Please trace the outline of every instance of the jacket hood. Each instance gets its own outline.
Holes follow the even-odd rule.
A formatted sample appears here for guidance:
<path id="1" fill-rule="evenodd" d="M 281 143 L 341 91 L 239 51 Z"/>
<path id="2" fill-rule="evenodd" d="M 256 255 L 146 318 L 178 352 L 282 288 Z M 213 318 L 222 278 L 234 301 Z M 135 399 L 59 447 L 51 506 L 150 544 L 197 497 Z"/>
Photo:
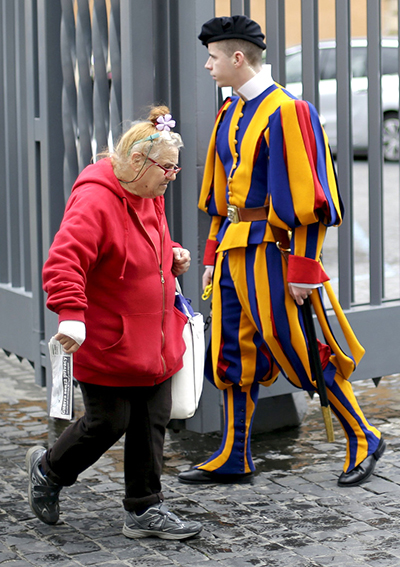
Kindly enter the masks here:
<path id="1" fill-rule="evenodd" d="M 76 180 L 72 188 L 72 191 L 86 184 L 97 184 L 107 188 L 115 194 L 121 199 L 125 199 L 124 191 L 114 173 L 110 158 L 104 158 L 95 163 L 88 166 L 82 171 Z"/>
<path id="2" fill-rule="evenodd" d="M 120 280 L 124 279 L 127 262 L 127 255 L 129 232 L 129 224 L 128 201 L 124 191 L 114 173 L 110 158 L 106 158 L 100 160 L 94 164 L 87 166 L 78 177 L 71 191 L 73 191 L 84 185 L 90 184 L 91 185 L 95 184 L 100 185 L 108 189 L 116 195 L 121 201 L 123 205 L 124 243 L 125 255 L 119 278 Z"/>

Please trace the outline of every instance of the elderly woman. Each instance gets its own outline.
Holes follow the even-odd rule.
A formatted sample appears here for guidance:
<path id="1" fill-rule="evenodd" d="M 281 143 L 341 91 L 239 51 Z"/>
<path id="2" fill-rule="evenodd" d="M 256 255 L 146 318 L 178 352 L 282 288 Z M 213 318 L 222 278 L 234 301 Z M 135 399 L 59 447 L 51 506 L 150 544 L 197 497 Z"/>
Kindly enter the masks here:
<path id="1" fill-rule="evenodd" d="M 85 168 L 74 184 L 59 231 L 56 235 L 43 270 L 44 288 L 48 295 L 47 307 L 59 315 L 58 339 L 67 353 L 74 353 L 74 374 L 79 382 L 85 407 L 85 414 L 65 430 L 52 448 L 34 447 L 29 450 L 26 458 L 29 475 L 29 502 L 35 515 L 46 524 L 55 524 L 59 517 L 59 493 L 62 487 L 72 485 L 80 473 L 97 461 L 125 433 L 125 504 L 126 516 L 123 532 L 129 538 L 156 536 L 165 539 L 182 539 L 196 535 L 203 528 L 199 522 L 182 522 L 164 506 L 161 485 L 164 437 L 171 410 L 171 390 L 169 378 L 181 368 L 185 345 L 181 337 L 186 317 L 174 307 L 175 277 L 187 271 L 190 264 L 190 253 L 171 240 L 164 209 L 164 194 L 170 181 L 175 179 L 180 169 L 177 164 L 182 141 L 180 135 L 170 131 L 175 124 L 167 107 L 153 107 L 147 121 L 137 122 L 124 134 L 112 154 Z"/>

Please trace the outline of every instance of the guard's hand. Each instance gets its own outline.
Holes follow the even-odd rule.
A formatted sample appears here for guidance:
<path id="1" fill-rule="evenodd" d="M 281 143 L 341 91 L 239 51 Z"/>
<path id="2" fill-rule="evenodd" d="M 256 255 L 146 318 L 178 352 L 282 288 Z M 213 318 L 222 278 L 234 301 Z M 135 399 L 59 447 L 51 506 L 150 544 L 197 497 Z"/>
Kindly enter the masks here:
<path id="1" fill-rule="evenodd" d="M 173 275 L 176 277 L 181 275 L 188 271 L 191 262 L 191 258 L 189 250 L 181 248 L 173 248 L 173 257 L 174 255 L 172 270 Z"/>
<path id="2" fill-rule="evenodd" d="M 68 354 L 76 352 L 80 347 L 80 346 L 75 340 L 68 336 L 60 333 L 57 333 L 54 338 L 60 342 L 63 347 L 63 350 Z"/>
<path id="3" fill-rule="evenodd" d="M 207 286 L 208 285 L 212 283 L 214 268 L 213 266 L 207 266 L 203 274 L 202 279 L 202 286 L 203 292 Z"/>
<path id="4" fill-rule="evenodd" d="M 306 298 L 312 294 L 313 288 L 309 288 L 296 286 L 294 284 L 288 283 L 289 292 L 291 296 L 296 302 L 299 306 L 303 305 Z"/>

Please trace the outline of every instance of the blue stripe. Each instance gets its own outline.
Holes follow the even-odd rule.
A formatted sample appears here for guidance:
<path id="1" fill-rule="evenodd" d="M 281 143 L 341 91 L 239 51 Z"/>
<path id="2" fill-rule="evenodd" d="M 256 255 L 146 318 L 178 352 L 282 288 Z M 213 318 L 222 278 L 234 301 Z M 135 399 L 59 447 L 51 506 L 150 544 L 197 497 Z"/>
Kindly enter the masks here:
<path id="1" fill-rule="evenodd" d="M 318 114 L 314 106 L 308 103 L 310 114 L 311 122 L 314 133 L 316 143 L 317 155 L 317 162 L 316 166 L 318 178 L 320 182 L 325 195 L 326 201 L 329 208 L 329 219 L 321 219 L 327 221 L 327 226 L 331 226 L 338 223 L 339 221 L 333 201 L 327 176 L 326 165 L 326 158 L 327 160 L 325 142 Z"/>
<path id="2" fill-rule="evenodd" d="M 279 341 L 283 351 L 290 362 L 302 386 L 306 390 L 313 390 L 314 388 L 310 382 L 306 371 L 291 342 L 291 333 L 290 324 L 285 307 L 285 299 L 284 276 L 282 271 L 282 267 L 280 253 L 275 245 L 267 245 L 266 250 L 266 258 L 268 269 L 268 275 L 270 288 L 271 306 Z"/>
<path id="3" fill-rule="evenodd" d="M 294 227 L 296 222 L 296 218 L 284 155 L 284 141 L 281 120 L 281 109 L 279 108 L 270 116 L 269 127 L 270 133 L 269 144 L 270 158 L 268 174 L 268 188 L 270 193 L 273 206 L 279 218 L 289 226 Z"/>

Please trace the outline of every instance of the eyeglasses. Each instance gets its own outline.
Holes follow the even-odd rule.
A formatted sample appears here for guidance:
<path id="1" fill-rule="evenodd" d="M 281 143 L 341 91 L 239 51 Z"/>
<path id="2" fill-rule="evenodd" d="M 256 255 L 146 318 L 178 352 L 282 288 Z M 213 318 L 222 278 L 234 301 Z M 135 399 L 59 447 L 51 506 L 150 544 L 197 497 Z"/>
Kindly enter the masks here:
<path id="1" fill-rule="evenodd" d="M 155 165 L 156 165 L 164 171 L 164 176 L 167 177 L 174 174 L 178 174 L 180 172 L 182 168 L 177 166 L 173 166 L 172 168 L 166 168 L 154 160 L 148 157 L 147 156 L 147 161 L 153 162 L 151 163 Z"/>

